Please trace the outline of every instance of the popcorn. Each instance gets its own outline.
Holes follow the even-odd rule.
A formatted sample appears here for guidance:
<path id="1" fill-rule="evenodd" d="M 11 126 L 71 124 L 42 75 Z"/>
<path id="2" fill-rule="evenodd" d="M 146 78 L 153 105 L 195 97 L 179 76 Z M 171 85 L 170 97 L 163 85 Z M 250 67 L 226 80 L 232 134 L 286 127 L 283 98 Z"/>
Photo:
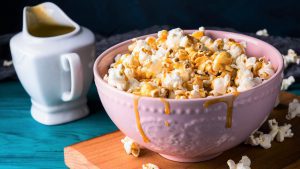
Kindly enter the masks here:
<path id="1" fill-rule="evenodd" d="M 257 36 L 265 36 L 265 37 L 269 36 L 267 29 L 261 29 L 263 30 L 258 30 L 256 33 Z"/>
<path id="2" fill-rule="evenodd" d="M 138 157 L 140 152 L 140 148 L 138 144 L 136 143 L 130 138 L 126 136 L 125 138 L 120 141 L 123 143 L 125 151 L 128 155 L 132 154 L 134 157 Z"/>
<path id="3" fill-rule="evenodd" d="M 251 162 L 251 160 L 246 156 L 242 156 L 242 158 L 237 165 L 232 159 L 231 161 L 231 159 L 227 161 L 227 163 L 230 169 L 252 169 L 250 168 Z"/>
<path id="4" fill-rule="evenodd" d="M 115 57 L 115 61 L 110 67 L 107 74 L 104 79 L 112 86 L 124 91 L 138 95 L 153 97 L 184 99 L 202 98 L 210 96 L 217 96 L 247 90 L 262 83 L 265 80 L 269 79 L 275 72 L 270 62 L 265 59 L 253 57 L 248 58 L 245 52 L 246 42 L 238 42 L 232 39 L 221 38 L 215 39 L 205 35 L 205 29 L 201 26 L 198 30 L 190 34 L 186 34 L 179 28 L 173 29 L 169 31 L 165 30 L 157 32 L 157 38 L 151 36 L 144 39 L 133 39 L 132 44 L 128 46 L 129 53 L 119 54 Z"/>
<path id="5" fill-rule="evenodd" d="M 265 80 L 270 78 L 275 73 L 272 66 L 270 62 L 266 63 L 263 63 L 261 69 L 259 69 L 258 73 L 260 78 L 262 79 L 266 79 Z"/>
<path id="6" fill-rule="evenodd" d="M 159 167 L 158 166 L 151 163 L 146 163 L 148 164 L 143 164 L 142 167 L 142 169 L 159 169 Z"/>
<path id="7" fill-rule="evenodd" d="M 259 131 L 256 131 L 255 133 L 250 136 L 246 142 L 246 144 L 249 144 L 253 146 L 257 146 L 259 145 L 264 148 L 267 149 L 271 148 L 271 146 L 272 136 L 269 134 L 265 134 Z"/>
<path id="8" fill-rule="evenodd" d="M 295 78 L 292 76 L 287 77 L 289 78 L 283 79 L 281 87 L 281 90 L 287 90 L 289 87 L 290 86 L 295 82 Z"/>
<path id="9" fill-rule="evenodd" d="M 276 140 L 279 142 L 283 142 L 285 138 L 289 138 L 293 137 L 294 134 L 292 133 L 291 129 L 292 125 L 290 124 L 284 124 L 284 126 L 280 126 L 278 129 L 278 134 L 277 132 Z"/>
<path id="10" fill-rule="evenodd" d="M 107 77 L 106 79 L 109 84 L 115 87 L 120 90 L 125 90 L 127 88 L 127 84 L 126 77 L 123 71 L 123 67 L 120 63 L 116 68 L 110 68 L 108 71 L 109 76 L 105 76 Z"/>
<path id="11" fill-rule="evenodd" d="M 169 89 L 177 88 L 181 88 L 182 86 L 183 81 L 181 77 L 179 72 L 177 71 L 172 71 L 171 73 L 167 74 L 165 78 L 163 79 L 162 83 L 162 87 L 171 88 Z"/>
<path id="12" fill-rule="evenodd" d="M 289 64 L 294 63 L 298 64 L 300 63 L 300 59 L 296 52 L 292 49 L 289 49 L 287 55 L 283 55 L 284 63 L 284 67 L 287 68 Z"/>
<path id="13" fill-rule="evenodd" d="M 214 89 L 210 92 L 215 96 L 222 95 L 226 93 L 228 85 L 229 85 L 230 80 L 230 76 L 227 74 L 223 77 L 219 77 L 214 79 L 212 83 L 212 87 Z"/>
<path id="14" fill-rule="evenodd" d="M 13 62 L 11 59 L 10 61 L 4 60 L 3 62 L 3 66 L 6 67 L 10 66 L 14 63 Z"/>
<path id="15" fill-rule="evenodd" d="M 173 29 L 170 31 L 169 32 L 168 37 L 167 35 L 166 45 L 168 49 L 174 49 L 178 48 L 181 40 L 182 37 L 183 39 L 183 30 L 179 29 L 181 28 L 175 28 L 177 29 Z"/>
<path id="16" fill-rule="evenodd" d="M 276 137 L 276 141 L 281 142 L 283 142 L 285 138 L 289 138 L 293 137 L 293 134 L 291 130 L 291 124 L 285 124 L 282 126 L 278 126 L 278 124 L 276 120 L 274 119 L 272 119 L 268 121 L 268 126 L 269 124 L 270 132 L 267 134 L 262 133 L 264 132 L 257 131 L 252 134 L 245 143 L 253 146 L 257 146 L 259 145 L 264 148 L 267 149 L 271 148 L 271 143 Z"/>
<path id="17" fill-rule="evenodd" d="M 298 100 L 296 99 L 293 100 L 293 101 L 289 103 L 288 112 L 287 116 L 286 114 L 286 119 L 289 120 L 290 120 L 296 117 L 300 117 L 300 104 Z"/>

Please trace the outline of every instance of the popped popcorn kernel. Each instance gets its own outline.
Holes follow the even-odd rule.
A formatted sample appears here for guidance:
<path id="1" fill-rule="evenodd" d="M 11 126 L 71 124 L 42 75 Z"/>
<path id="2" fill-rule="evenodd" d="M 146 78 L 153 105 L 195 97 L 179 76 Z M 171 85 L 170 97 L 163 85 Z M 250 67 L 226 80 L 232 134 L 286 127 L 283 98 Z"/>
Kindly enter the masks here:
<path id="1" fill-rule="evenodd" d="M 146 163 L 148 164 L 143 164 L 142 167 L 142 169 L 158 169 L 160 168 L 156 165 L 151 163 Z"/>
<path id="2" fill-rule="evenodd" d="M 283 79 L 281 87 L 281 91 L 282 89 L 283 91 L 288 89 L 295 81 L 295 78 L 292 76 L 287 77 L 289 78 Z"/>
<path id="3" fill-rule="evenodd" d="M 298 99 L 294 99 L 293 101 L 289 103 L 288 112 L 287 116 L 286 114 L 286 119 L 289 120 L 290 120 L 296 117 L 300 117 L 300 104 Z"/>
<path id="4" fill-rule="evenodd" d="M 118 54 L 115 58 L 114 63 L 112 63 L 105 78 L 109 85 L 116 87 L 117 89 L 138 95 L 150 97 L 156 97 L 176 99 L 187 99 L 202 98 L 210 96 L 216 96 L 248 90 L 260 84 L 274 75 L 275 71 L 270 61 L 265 58 L 258 58 L 258 56 L 247 57 L 245 50 L 247 43 L 233 40 L 233 39 L 222 38 L 214 39 L 206 35 L 204 27 L 200 27 L 199 30 L 187 35 L 182 29 L 178 28 L 169 31 L 165 30 L 159 31 L 156 37 L 152 36 L 142 39 L 133 39 L 131 44 L 128 47 L 129 52 L 124 54 Z"/>
<path id="5" fill-rule="evenodd" d="M 289 138 L 293 137 L 294 134 L 293 134 L 291 129 L 292 125 L 290 124 L 284 124 L 283 126 L 279 126 L 277 121 L 275 119 L 271 119 L 267 121 L 270 129 L 270 131 L 268 134 L 264 134 L 264 133 L 259 131 L 255 131 L 248 139 L 245 143 L 254 146 L 258 146 L 258 145 L 266 149 L 267 149 L 271 148 L 271 144 L 274 139 L 276 139 L 277 142 L 282 142 L 286 139 L 284 138 Z"/>
<path id="6" fill-rule="evenodd" d="M 134 157 L 138 157 L 140 153 L 140 148 L 138 144 L 136 143 L 130 138 L 126 136 L 125 138 L 120 141 L 123 143 L 125 151 L 128 155 L 133 155 Z"/>
<path id="7" fill-rule="evenodd" d="M 229 159 L 227 162 L 227 163 L 229 167 L 229 169 L 251 169 L 250 167 L 251 163 L 251 159 L 250 161 L 249 157 L 245 156 L 242 156 L 242 158 L 239 162 L 239 163 L 236 164 L 233 160 Z"/>
<path id="8" fill-rule="evenodd" d="M 261 29 L 263 30 L 258 30 L 256 33 L 257 36 L 265 36 L 265 37 L 269 36 L 267 29 Z"/>
<path id="9" fill-rule="evenodd" d="M 284 67 L 287 68 L 288 66 L 289 65 L 293 63 L 299 64 L 300 63 L 300 59 L 296 52 L 292 49 L 288 49 L 287 55 L 283 55 L 284 63 Z"/>

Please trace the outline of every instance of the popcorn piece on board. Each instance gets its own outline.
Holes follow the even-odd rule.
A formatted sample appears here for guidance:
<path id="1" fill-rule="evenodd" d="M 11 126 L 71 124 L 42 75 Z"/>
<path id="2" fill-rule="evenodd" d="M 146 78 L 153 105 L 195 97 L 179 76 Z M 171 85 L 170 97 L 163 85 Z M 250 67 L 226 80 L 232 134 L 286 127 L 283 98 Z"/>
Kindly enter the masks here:
<path id="1" fill-rule="evenodd" d="M 278 124 L 276 120 L 274 119 L 272 119 L 268 121 L 268 122 L 270 130 L 269 134 L 264 134 L 263 132 L 257 131 L 252 134 L 245 143 L 254 146 L 260 145 L 262 147 L 266 149 L 271 148 L 271 143 L 274 139 L 275 137 L 278 142 L 283 142 L 285 138 L 289 138 L 293 137 L 293 132 L 292 134 L 291 127 L 293 127 L 289 124 L 285 124 L 282 126 L 278 126 Z"/>
<path id="2" fill-rule="evenodd" d="M 158 166 L 151 163 L 146 163 L 148 164 L 143 164 L 142 167 L 142 169 L 159 169 L 159 167 Z"/>
<path id="3" fill-rule="evenodd" d="M 294 63 L 298 64 L 300 63 L 300 59 L 296 52 L 292 49 L 289 49 L 287 55 L 283 55 L 284 62 L 284 66 L 285 68 L 288 67 L 289 64 Z"/>
<path id="4" fill-rule="evenodd" d="M 286 115 L 286 119 L 289 120 L 290 120 L 296 117 L 296 116 L 299 117 L 300 117 L 300 104 L 298 100 L 296 99 L 293 100 L 293 101 L 289 103 L 288 114 Z"/>
<path id="5" fill-rule="evenodd" d="M 279 127 L 278 130 L 277 137 L 276 135 L 276 140 L 279 142 L 283 142 L 285 138 L 289 138 L 293 137 L 294 134 L 292 133 L 291 129 L 292 125 L 290 124 L 284 124 L 284 125 Z"/>
<path id="6" fill-rule="evenodd" d="M 134 142 L 135 141 L 130 138 L 126 136 L 125 138 L 120 141 L 123 143 L 125 151 L 128 155 L 132 154 L 134 157 L 138 157 L 140 152 L 140 148 L 138 144 Z"/>
<path id="7" fill-rule="evenodd" d="M 227 161 L 227 163 L 230 169 L 252 169 L 250 168 L 251 162 L 251 160 L 246 156 L 242 156 L 242 159 L 237 164 L 232 160 L 231 159 Z"/>
<path id="8" fill-rule="evenodd" d="M 257 146 L 259 145 L 265 149 L 267 149 L 271 148 L 271 146 L 272 136 L 269 134 L 264 134 L 263 132 L 257 131 L 255 133 L 251 135 L 245 143 L 248 144 L 252 145 L 253 146 Z"/>
<path id="9" fill-rule="evenodd" d="M 287 77 L 289 78 L 283 79 L 281 87 L 281 90 L 287 90 L 289 87 L 290 86 L 295 82 L 295 78 L 292 76 Z"/>
<path id="10" fill-rule="evenodd" d="M 256 33 L 256 35 L 261 36 L 267 36 L 265 37 L 269 36 L 267 29 L 261 29 L 263 30 L 258 30 Z"/>

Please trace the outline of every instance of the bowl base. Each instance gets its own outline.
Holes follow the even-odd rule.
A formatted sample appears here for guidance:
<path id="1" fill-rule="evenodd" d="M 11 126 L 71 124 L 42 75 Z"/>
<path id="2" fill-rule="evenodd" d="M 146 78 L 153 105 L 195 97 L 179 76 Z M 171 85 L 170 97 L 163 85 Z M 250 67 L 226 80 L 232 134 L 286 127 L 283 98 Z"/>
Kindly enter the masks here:
<path id="1" fill-rule="evenodd" d="M 180 157 L 167 155 L 163 154 L 159 154 L 163 157 L 169 160 L 179 162 L 198 162 L 205 161 L 215 158 L 223 153 L 221 152 L 219 153 L 213 154 L 205 156 L 200 156 L 184 158 Z"/>
<path id="2" fill-rule="evenodd" d="M 73 121 L 81 118 L 86 116 L 90 113 L 86 104 L 86 99 L 81 99 L 79 100 L 68 102 L 66 102 L 60 105 L 50 106 L 42 105 L 32 100 L 31 113 L 32 117 L 37 121 L 45 125 L 56 125 L 65 123 Z"/>

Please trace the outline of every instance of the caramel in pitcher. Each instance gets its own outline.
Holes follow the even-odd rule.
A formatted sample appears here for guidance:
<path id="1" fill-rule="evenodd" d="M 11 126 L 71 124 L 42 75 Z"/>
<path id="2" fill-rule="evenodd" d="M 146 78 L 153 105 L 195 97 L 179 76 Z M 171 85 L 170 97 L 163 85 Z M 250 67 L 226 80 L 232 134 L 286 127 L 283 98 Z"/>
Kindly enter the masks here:
<path id="1" fill-rule="evenodd" d="M 51 16 L 48 15 L 43 6 L 39 5 L 38 6 L 32 7 L 27 10 L 27 17 L 28 31 L 32 36 L 41 37 L 50 37 L 57 36 L 69 33 L 75 30 L 75 27 L 68 25 L 63 25 L 54 20 Z"/>

